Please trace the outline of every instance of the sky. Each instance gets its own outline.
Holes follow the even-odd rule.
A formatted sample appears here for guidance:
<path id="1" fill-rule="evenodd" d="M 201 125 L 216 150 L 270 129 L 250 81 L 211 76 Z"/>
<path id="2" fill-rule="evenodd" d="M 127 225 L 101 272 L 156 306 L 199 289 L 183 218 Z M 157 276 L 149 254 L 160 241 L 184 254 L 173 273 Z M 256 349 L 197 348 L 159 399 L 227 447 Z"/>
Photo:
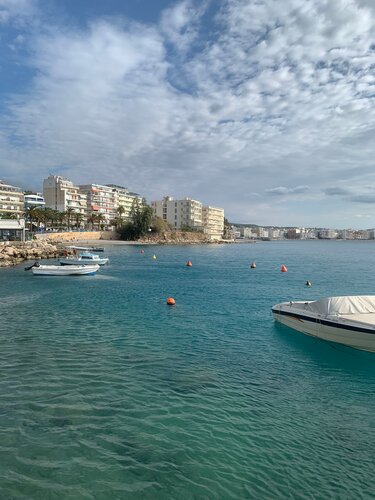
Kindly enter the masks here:
<path id="1" fill-rule="evenodd" d="M 375 0 L 4 0 L 0 1 L 0 179 L 27 189 L 42 190 L 42 179 L 51 174 L 61 174 L 76 183 L 120 184 L 143 195 L 150 201 L 169 195 L 179 198 L 189 196 L 210 205 L 222 207 L 231 222 L 312 227 L 375 228 Z"/>

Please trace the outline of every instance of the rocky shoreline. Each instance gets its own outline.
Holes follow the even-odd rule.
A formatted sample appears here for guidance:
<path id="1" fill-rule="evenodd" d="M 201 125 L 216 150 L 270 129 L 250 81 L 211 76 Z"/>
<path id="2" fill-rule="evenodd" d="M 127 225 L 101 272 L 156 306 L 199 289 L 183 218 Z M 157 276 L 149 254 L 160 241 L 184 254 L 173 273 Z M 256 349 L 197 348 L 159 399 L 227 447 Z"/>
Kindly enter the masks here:
<path id="1" fill-rule="evenodd" d="M 40 239 L 26 242 L 0 242 L 0 268 L 14 266 L 24 261 L 31 260 L 51 259 L 61 257 L 64 253 L 64 246 L 68 241 L 57 240 L 53 241 L 46 239 Z M 156 235 L 151 235 L 136 241 L 128 242 L 116 240 L 106 240 L 102 239 L 94 242 L 100 244 L 141 244 L 181 245 L 218 244 L 231 243 L 231 241 L 219 240 L 221 241 L 212 241 L 205 235 L 201 233 L 173 231 L 169 231 Z M 69 241 L 69 243 L 74 244 L 81 245 L 86 242 L 78 241 Z M 93 242 L 87 241 L 88 244 L 92 244 Z M 72 252 L 68 251 L 69 255 Z"/>
<path id="2" fill-rule="evenodd" d="M 206 234 L 197 232 L 193 232 L 179 231 L 175 230 L 173 231 L 167 231 L 157 234 L 152 234 L 149 236 L 142 238 L 137 241 L 138 243 L 147 244 L 162 244 L 169 245 L 192 244 L 199 244 L 228 243 L 231 241 L 219 240 L 211 240 Z"/>
<path id="3" fill-rule="evenodd" d="M 61 250 L 58 249 L 56 245 L 50 243 L 45 241 L 32 241 L 28 242 L 6 242 L 0 243 L 0 267 L 7 267 L 14 266 L 26 260 L 38 260 L 43 259 L 56 258 L 61 255 Z"/>

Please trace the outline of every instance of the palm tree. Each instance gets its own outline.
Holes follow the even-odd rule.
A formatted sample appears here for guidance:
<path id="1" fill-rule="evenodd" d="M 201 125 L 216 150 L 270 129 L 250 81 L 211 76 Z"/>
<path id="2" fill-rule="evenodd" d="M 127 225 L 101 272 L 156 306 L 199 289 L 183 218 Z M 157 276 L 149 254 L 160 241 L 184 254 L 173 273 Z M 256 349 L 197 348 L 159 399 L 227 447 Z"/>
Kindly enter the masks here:
<path id="1" fill-rule="evenodd" d="M 56 212 L 52 209 L 47 207 L 40 210 L 39 221 L 43 223 L 45 230 L 47 229 L 48 225 L 48 223 L 52 224 L 53 216 L 54 212 Z"/>
<path id="2" fill-rule="evenodd" d="M 70 207 L 69 207 L 66 209 L 65 216 L 67 224 L 67 229 L 69 232 L 70 228 L 70 224 L 72 216 L 75 212 L 74 208 Z"/>
<path id="3" fill-rule="evenodd" d="M 57 227 L 61 229 L 64 223 L 65 219 L 65 213 L 57 210 L 52 210 L 50 216 L 51 214 L 51 227 Z"/>
<path id="4" fill-rule="evenodd" d="M 39 208 L 35 206 L 31 206 L 26 209 L 25 215 L 29 222 L 29 226 L 30 234 L 32 234 L 33 230 L 33 222 L 37 220 Z"/>
<path id="5" fill-rule="evenodd" d="M 96 219 L 98 226 L 98 230 L 100 230 L 100 225 L 105 219 L 104 215 L 100 213 L 98 214 L 97 215 Z"/>
<path id="6" fill-rule="evenodd" d="M 97 219 L 97 214 L 93 213 L 91 213 L 88 218 L 88 223 L 92 224 L 91 225 L 91 230 L 93 230 L 94 225 Z"/>
<path id="7" fill-rule="evenodd" d="M 117 208 L 118 219 L 119 223 L 119 225 L 122 226 L 123 218 L 123 216 L 125 212 L 125 207 L 121 205 Z"/>
<path id="8" fill-rule="evenodd" d="M 81 226 L 82 218 L 83 220 L 83 215 L 80 213 L 76 212 L 74 215 L 74 219 L 77 230 Z"/>

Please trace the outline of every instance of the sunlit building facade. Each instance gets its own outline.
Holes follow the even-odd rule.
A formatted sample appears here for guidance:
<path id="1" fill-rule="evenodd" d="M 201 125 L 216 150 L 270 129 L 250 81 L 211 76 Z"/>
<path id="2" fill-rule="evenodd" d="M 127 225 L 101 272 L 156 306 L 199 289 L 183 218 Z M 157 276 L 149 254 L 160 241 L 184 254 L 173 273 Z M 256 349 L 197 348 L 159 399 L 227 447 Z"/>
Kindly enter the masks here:
<path id="1" fill-rule="evenodd" d="M 43 181 L 43 194 L 45 202 L 45 206 L 64 213 L 70 207 L 75 213 L 79 213 L 83 218 L 86 216 L 87 204 L 87 198 L 85 194 L 81 192 L 78 186 L 74 185 L 72 181 L 58 175 L 52 175 Z"/>
<path id="2" fill-rule="evenodd" d="M 8 217 L 15 218 L 19 218 L 23 216 L 24 208 L 24 194 L 21 188 L 7 184 L 0 180 L 0 217 L 4 218 Z"/>
<path id="3" fill-rule="evenodd" d="M 123 220 L 128 220 L 130 216 L 133 205 L 136 200 L 139 204 L 143 204 L 143 198 L 139 194 L 131 192 L 128 188 L 113 184 L 106 185 L 113 190 L 114 194 L 114 200 L 116 213 L 119 214 L 119 208 L 122 207 L 123 209 L 121 216 Z"/>
<path id="4" fill-rule="evenodd" d="M 86 216 L 88 221 L 90 221 L 92 215 L 100 215 L 102 219 L 102 224 L 109 227 L 116 216 L 116 210 L 115 193 L 112 187 L 98 184 L 79 185 L 79 190 L 87 196 L 87 205 Z"/>
<path id="5" fill-rule="evenodd" d="M 202 221 L 202 203 L 196 200 L 194 200 L 188 197 L 180 200 L 175 200 L 173 197 L 167 196 L 160 201 L 154 201 L 150 203 L 153 210 L 154 215 L 160 217 L 169 224 L 174 229 L 182 229 L 186 227 L 197 230 L 203 230 Z"/>
<path id="6" fill-rule="evenodd" d="M 202 223 L 204 231 L 211 240 L 221 240 L 223 236 L 224 230 L 224 209 L 216 207 L 208 206 L 202 206 Z"/>

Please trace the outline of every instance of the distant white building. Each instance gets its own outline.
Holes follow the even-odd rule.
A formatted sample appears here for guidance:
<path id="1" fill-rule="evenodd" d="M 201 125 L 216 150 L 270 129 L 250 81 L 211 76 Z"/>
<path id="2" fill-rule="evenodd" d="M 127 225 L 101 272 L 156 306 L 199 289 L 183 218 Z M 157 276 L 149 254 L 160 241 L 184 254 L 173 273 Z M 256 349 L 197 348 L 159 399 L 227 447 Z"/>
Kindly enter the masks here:
<path id="1" fill-rule="evenodd" d="M 45 201 L 43 195 L 40 193 L 32 193 L 28 194 L 24 194 L 24 202 L 25 210 L 27 210 L 31 208 L 41 208 L 45 207 Z"/>
<path id="2" fill-rule="evenodd" d="M 177 229 L 185 228 L 184 226 L 199 230 L 203 229 L 202 218 L 202 203 L 187 197 L 181 200 L 174 200 L 173 197 L 167 196 L 160 201 L 154 201 L 150 203 L 154 214 L 170 224 L 172 228 Z"/>
<path id="3" fill-rule="evenodd" d="M 7 217 L 21 218 L 23 216 L 24 206 L 24 194 L 21 188 L 7 184 L 0 180 L 0 216 Z"/>
<path id="4" fill-rule="evenodd" d="M 324 229 L 319 231 L 318 236 L 321 239 L 337 239 L 338 235 L 338 233 L 336 230 L 330 229 Z"/>
<path id="5" fill-rule="evenodd" d="M 113 184 L 108 184 L 108 188 L 109 187 L 114 191 L 114 195 L 115 210 L 117 214 L 119 207 L 122 207 L 124 211 L 121 217 L 125 220 L 129 219 L 134 202 L 138 201 L 139 205 L 143 203 L 143 199 L 141 195 L 130 191 L 128 188 L 120 186 Z"/>
<path id="6" fill-rule="evenodd" d="M 65 212 L 68 208 L 72 208 L 75 213 L 79 213 L 85 218 L 87 206 L 87 198 L 85 194 L 81 192 L 78 186 L 74 185 L 72 181 L 58 175 L 51 175 L 43 181 L 43 194 L 46 207 L 48 207 L 61 212 Z"/>
<path id="7" fill-rule="evenodd" d="M 223 238 L 224 230 L 224 209 L 216 207 L 208 206 L 202 206 L 202 223 L 205 234 L 212 240 L 220 240 Z"/>
<path id="8" fill-rule="evenodd" d="M 85 194 L 87 198 L 87 209 L 86 216 L 88 220 L 93 214 L 97 215 L 100 214 L 103 218 L 102 224 L 110 226 L 116 215 L 115 193 L 113 188 L 105 185 L 95 184 L 79 185 L 80 192 Z"/>

